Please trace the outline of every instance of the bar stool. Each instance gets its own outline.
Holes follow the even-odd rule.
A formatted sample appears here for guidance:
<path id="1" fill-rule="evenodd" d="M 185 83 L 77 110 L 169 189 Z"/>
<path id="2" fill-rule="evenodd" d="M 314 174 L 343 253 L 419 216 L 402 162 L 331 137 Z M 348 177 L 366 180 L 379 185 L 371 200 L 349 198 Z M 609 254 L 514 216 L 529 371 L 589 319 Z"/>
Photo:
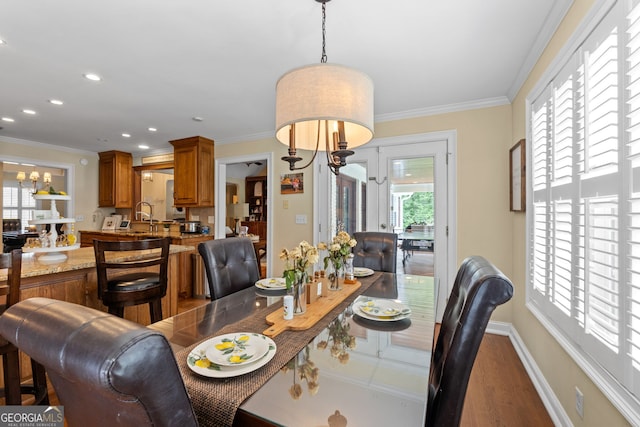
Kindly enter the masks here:
<path id="1" fill-rule="evenodd" d="M 119 317 L 124 317 L 124 307 L 145 304 L 149 304 L 151 323 L 162 320 L 162 312 L 161 299 L 166 295 L 170 237 L 162 238 L 131 241 L 108 241 L 94 240 L 94 251 L 96 260 L 98 296 L 108 308 L 108 312 Z M 124 261 L 113 262 L 114 251 L 122 255 L 134 251 L 158 249 L 142 257 L 138 254 L 129 254 Z M 116 276 L 110 275 L 110 269 L 136 269 L 137 271 Z M 159 272 L 139 271 L 150 266 L 159 266 Z"/>
<path id="2" fill-rule="evenodd" d="M 21 385 L 20 378 L 21 374 L 19 362 L 20 358 L 18 348 L 0 336 L 0 353 L 2 357 L 4 381 L 4 391 L 5 405 L 22 405 L 22 394 L 34 395 L 35 400 L 34 405 L 49 404 L 46 375 L 44 367 L 31 358 L 32 380 L 32 385 Z M 6 303 L 0 307 L 0 314 L 20 300 L 20 285 L 22 261 L 22 249 L 15 249 L 9 253 L 0 255 L 0 269 L 7 269 L 7 286 L 0 289 L 0 295 L 6 295 Z"/>

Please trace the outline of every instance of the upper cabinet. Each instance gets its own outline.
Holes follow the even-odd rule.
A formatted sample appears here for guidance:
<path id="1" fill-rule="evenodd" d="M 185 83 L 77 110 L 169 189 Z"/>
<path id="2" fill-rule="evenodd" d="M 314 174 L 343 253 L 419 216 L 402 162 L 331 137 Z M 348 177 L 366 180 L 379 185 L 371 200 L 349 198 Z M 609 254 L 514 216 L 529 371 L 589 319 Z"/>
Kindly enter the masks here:
<path id="1" fill-rule="evenodd" d="M 133 191 L 132 167 L 133 163 L 132 154 L 113 150 L 115 151 L 99 152 L 99 207 L 132 208 L 132 195 Z"/>
<path id="2" fill-rule="evenodd" d="M 209 207 L 214 206 L 214 141 L 200 136 L 170 141 L 174 148 L 174 205 L 180 207 Z"/>
<path id="3" fill-rule="evenodd" d="M 256 221 L 267 221 L 266 213 L 267 211 L 265 205 L 267 201 L 267 176 L 251 176 L 245 178 L 245 192 L 246 202 L 249 203 L 249 209 L 250 219 L 251 217 Z"/>

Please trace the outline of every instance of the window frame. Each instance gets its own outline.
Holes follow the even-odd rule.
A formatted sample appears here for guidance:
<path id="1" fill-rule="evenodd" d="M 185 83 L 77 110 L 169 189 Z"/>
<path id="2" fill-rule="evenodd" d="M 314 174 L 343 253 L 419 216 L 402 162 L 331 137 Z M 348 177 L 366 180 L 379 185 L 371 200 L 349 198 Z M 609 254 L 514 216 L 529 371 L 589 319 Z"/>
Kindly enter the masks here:
<path id="1" fill-rule="evenodd" d="M 579 53 L 583 45 L 594 33 L 598 32 L 600 24 L 610 12 L 617 13 L 630 2 L 611 0 L 598 0 L 583 21 L 543 74 L 526 98 L 527 171 L 526 236 L 526 297 L 525 305 L 570 356 L 584 371 L 628 421 L 636 425 L 640 424 L 640 405 L 637 398 L 617 381 L 614 375 L 605 369 L 589 349 L 591 344 L 577 333 L 571 333 L 571 327 L 576 331 L 584 329 L 572 316 L 565 316 L 565 320 L 559 320 L 558 314 L 540 302 L 531 277 L 533 258 L 531 238 L 534 232 L 534 187 L 535 148 L 533 142 L 534 133 L 538 130 L 534 127 L 533 116 L 537 109 L 536 104 L 545 94 L 549 98 L 553 93 L 549 93 L 558 75 L 562 74 L 569 61 L 573 60 L 574 54 Z M 623 97 L 620 97 L 618 116 L 622 125 L 618 127 L 620 135 L 627 132 L 626 122 L 621 122 L 626 112 Z M 618 305 L 622 309 L 627 303 L 624 289 L 620 294 L 621 301 Z M 621 288 L 627 285 L 621 277 L 619 283 Z M 625 248 L 618 253 L 620 257 L 626 256 Z M 619 63 L 626 63 L 626 55 L 619 59 Z M 619 376 L 630 374 L 623 371 L 615 373 Z M 620 270 L 624 269 L 626 265 L 624 261 L 620 265 Z M 626 69 L 620 68 L 620 74 L 625 75 Z M 625 321 L 626 311 L 621 316 L 621 321 Z M 617 229 L 622 230 L 625 226 L 623 222 Z M 628 88 L 624 86 L 618 92 L 621 93 Z M 619 218 L 626 212 L 618 212 Z M 631 238 L 620 242 L 621 246 Z M 633 389 L 638 390 L 638 385 L 634 384 Z M 565 323 L 576 323 L 567 327 Z M 550 209 L 548 200 L 546 209 Z M 639 1 L 634 0 L 635 7 Z M 627 339 L 623 334 L 621 340 Z M 576 286 L 572 282 L 572 290 Z M 621 145 L 626 146 L 624 140 Z"/>

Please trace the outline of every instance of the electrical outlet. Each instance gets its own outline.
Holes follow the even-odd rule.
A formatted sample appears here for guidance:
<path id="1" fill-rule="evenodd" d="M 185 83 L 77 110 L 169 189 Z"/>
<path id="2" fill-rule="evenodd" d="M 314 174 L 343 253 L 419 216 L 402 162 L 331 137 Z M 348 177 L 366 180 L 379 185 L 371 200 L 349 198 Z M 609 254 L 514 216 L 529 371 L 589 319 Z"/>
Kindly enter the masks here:
<path id="1" fill-rule="evenodd" d="M 289 207 L 289 201 L 285 199 L 284 201 L 283 199 L 283 209 L 288 209 Z"/>
<path id="2" fill-rule="evenodd" d="M 580 389 L 577 386 L 575 389 L 576 395 L 575 406 L 576 410 L 580 417 L 581 418 L 585 417 L 584 416 L 584 396 Z"/>
<path id="3" fill-rule="evenodd" d="M 75 219 L 78 222 L 83 222 L 84 220 L 84 215 L 77 215 Z"/>
<path id="4" fill-rule="evenodd" d="M 199 215 L 191 215 L 191 220 L 194 221 L 198 221 L 200 220 Z"/>

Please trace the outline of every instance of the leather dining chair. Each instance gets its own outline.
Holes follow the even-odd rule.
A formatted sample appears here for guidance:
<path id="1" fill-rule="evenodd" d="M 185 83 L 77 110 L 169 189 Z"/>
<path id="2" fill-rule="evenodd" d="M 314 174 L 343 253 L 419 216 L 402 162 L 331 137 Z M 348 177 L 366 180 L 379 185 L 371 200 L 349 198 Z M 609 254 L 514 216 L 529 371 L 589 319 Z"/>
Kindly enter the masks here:
<path id="1" fill-rule="evenodd" d="M 36 402 L 29 402 L 36 405 L 49 403 L 45 370 L 43 366 L 31 359 L 32 385 L 21 385 L 20 357 L 18 348 L 0 335 L 0 352 L 2 356 L 5 405 L 22 405 L 22 394 L 33 395 Z M 22 264 L 22 249 L 15 249 L 8 253 L 0 255 L 0 269 L 7 269 L 7 291 L 5 303 L 0 308 L 0 318 L 12 306 L 19 302 Z"/>
<path id="2" fill-rule="evenodd" d="M 385 232 L 354 232 L 353 237 L 357 242 L 353 250 L 355 267 L 363 267 L 378 271 L 396 273 L 397 244 L 398 238 L 397 234 Z"/>
<path id="3" fill-rule="evenodd" d="M 65 425 L 76 426 L 198 426 L 197 420 L 171 347 L 164 335 L 138 324 L 95 309 L 67 302 L 45 298 L 32 298 L 20 302 L 9 308 L 0 319 L 0 333 L 22 351 L 45 366 L 59 401 L 64 407 Z"/>
<path id="4" fill-rule="evenodd" d="M 254 285 L 260 278 L 259 268 L 253 244 L 248 237 L 232 237 L 230 238 L 211 240 L 198 244 L 198 250 L 203 259 L 212 301 Z"/>
<path id="5" fill-rule="evenodd" d="M 491 315 L 497 306 L 509 301 L 513 294 L 513 285 L 505 275 L 487 260 L 479 256 L 465 258 L 459 269 L 443 316 L 440 330 L 431 358 L 425 427 L 450 427 L 459 425 L 470 375 L 481 342 Z"/>
<path id="6" fill-rule="evenodd" d="M 104 305 L 108 307 L 108 312 L 119 317 L 124 317 L 124 307 L 149 303 L 150 320 L 152 324 L 163 319 L 161 300 L 166 294 L 169 255 L 170 237 L 132 241 L 108 241 L 94 240 L 94 250 L 96 263 L 98 295 Z M 155 250 L 152 256 L 142 258 L 134 257 L 123 262 L 114 262 L 109 260 L 109 252 L 118 252 L 120 255 L 141 250 Z M 126 269 L 136 271 L 116 276 L 112 274 L 113 270 L 123 270 Z M 157 266 L 158 271 L 140 271 L 144 268 Z"/>

